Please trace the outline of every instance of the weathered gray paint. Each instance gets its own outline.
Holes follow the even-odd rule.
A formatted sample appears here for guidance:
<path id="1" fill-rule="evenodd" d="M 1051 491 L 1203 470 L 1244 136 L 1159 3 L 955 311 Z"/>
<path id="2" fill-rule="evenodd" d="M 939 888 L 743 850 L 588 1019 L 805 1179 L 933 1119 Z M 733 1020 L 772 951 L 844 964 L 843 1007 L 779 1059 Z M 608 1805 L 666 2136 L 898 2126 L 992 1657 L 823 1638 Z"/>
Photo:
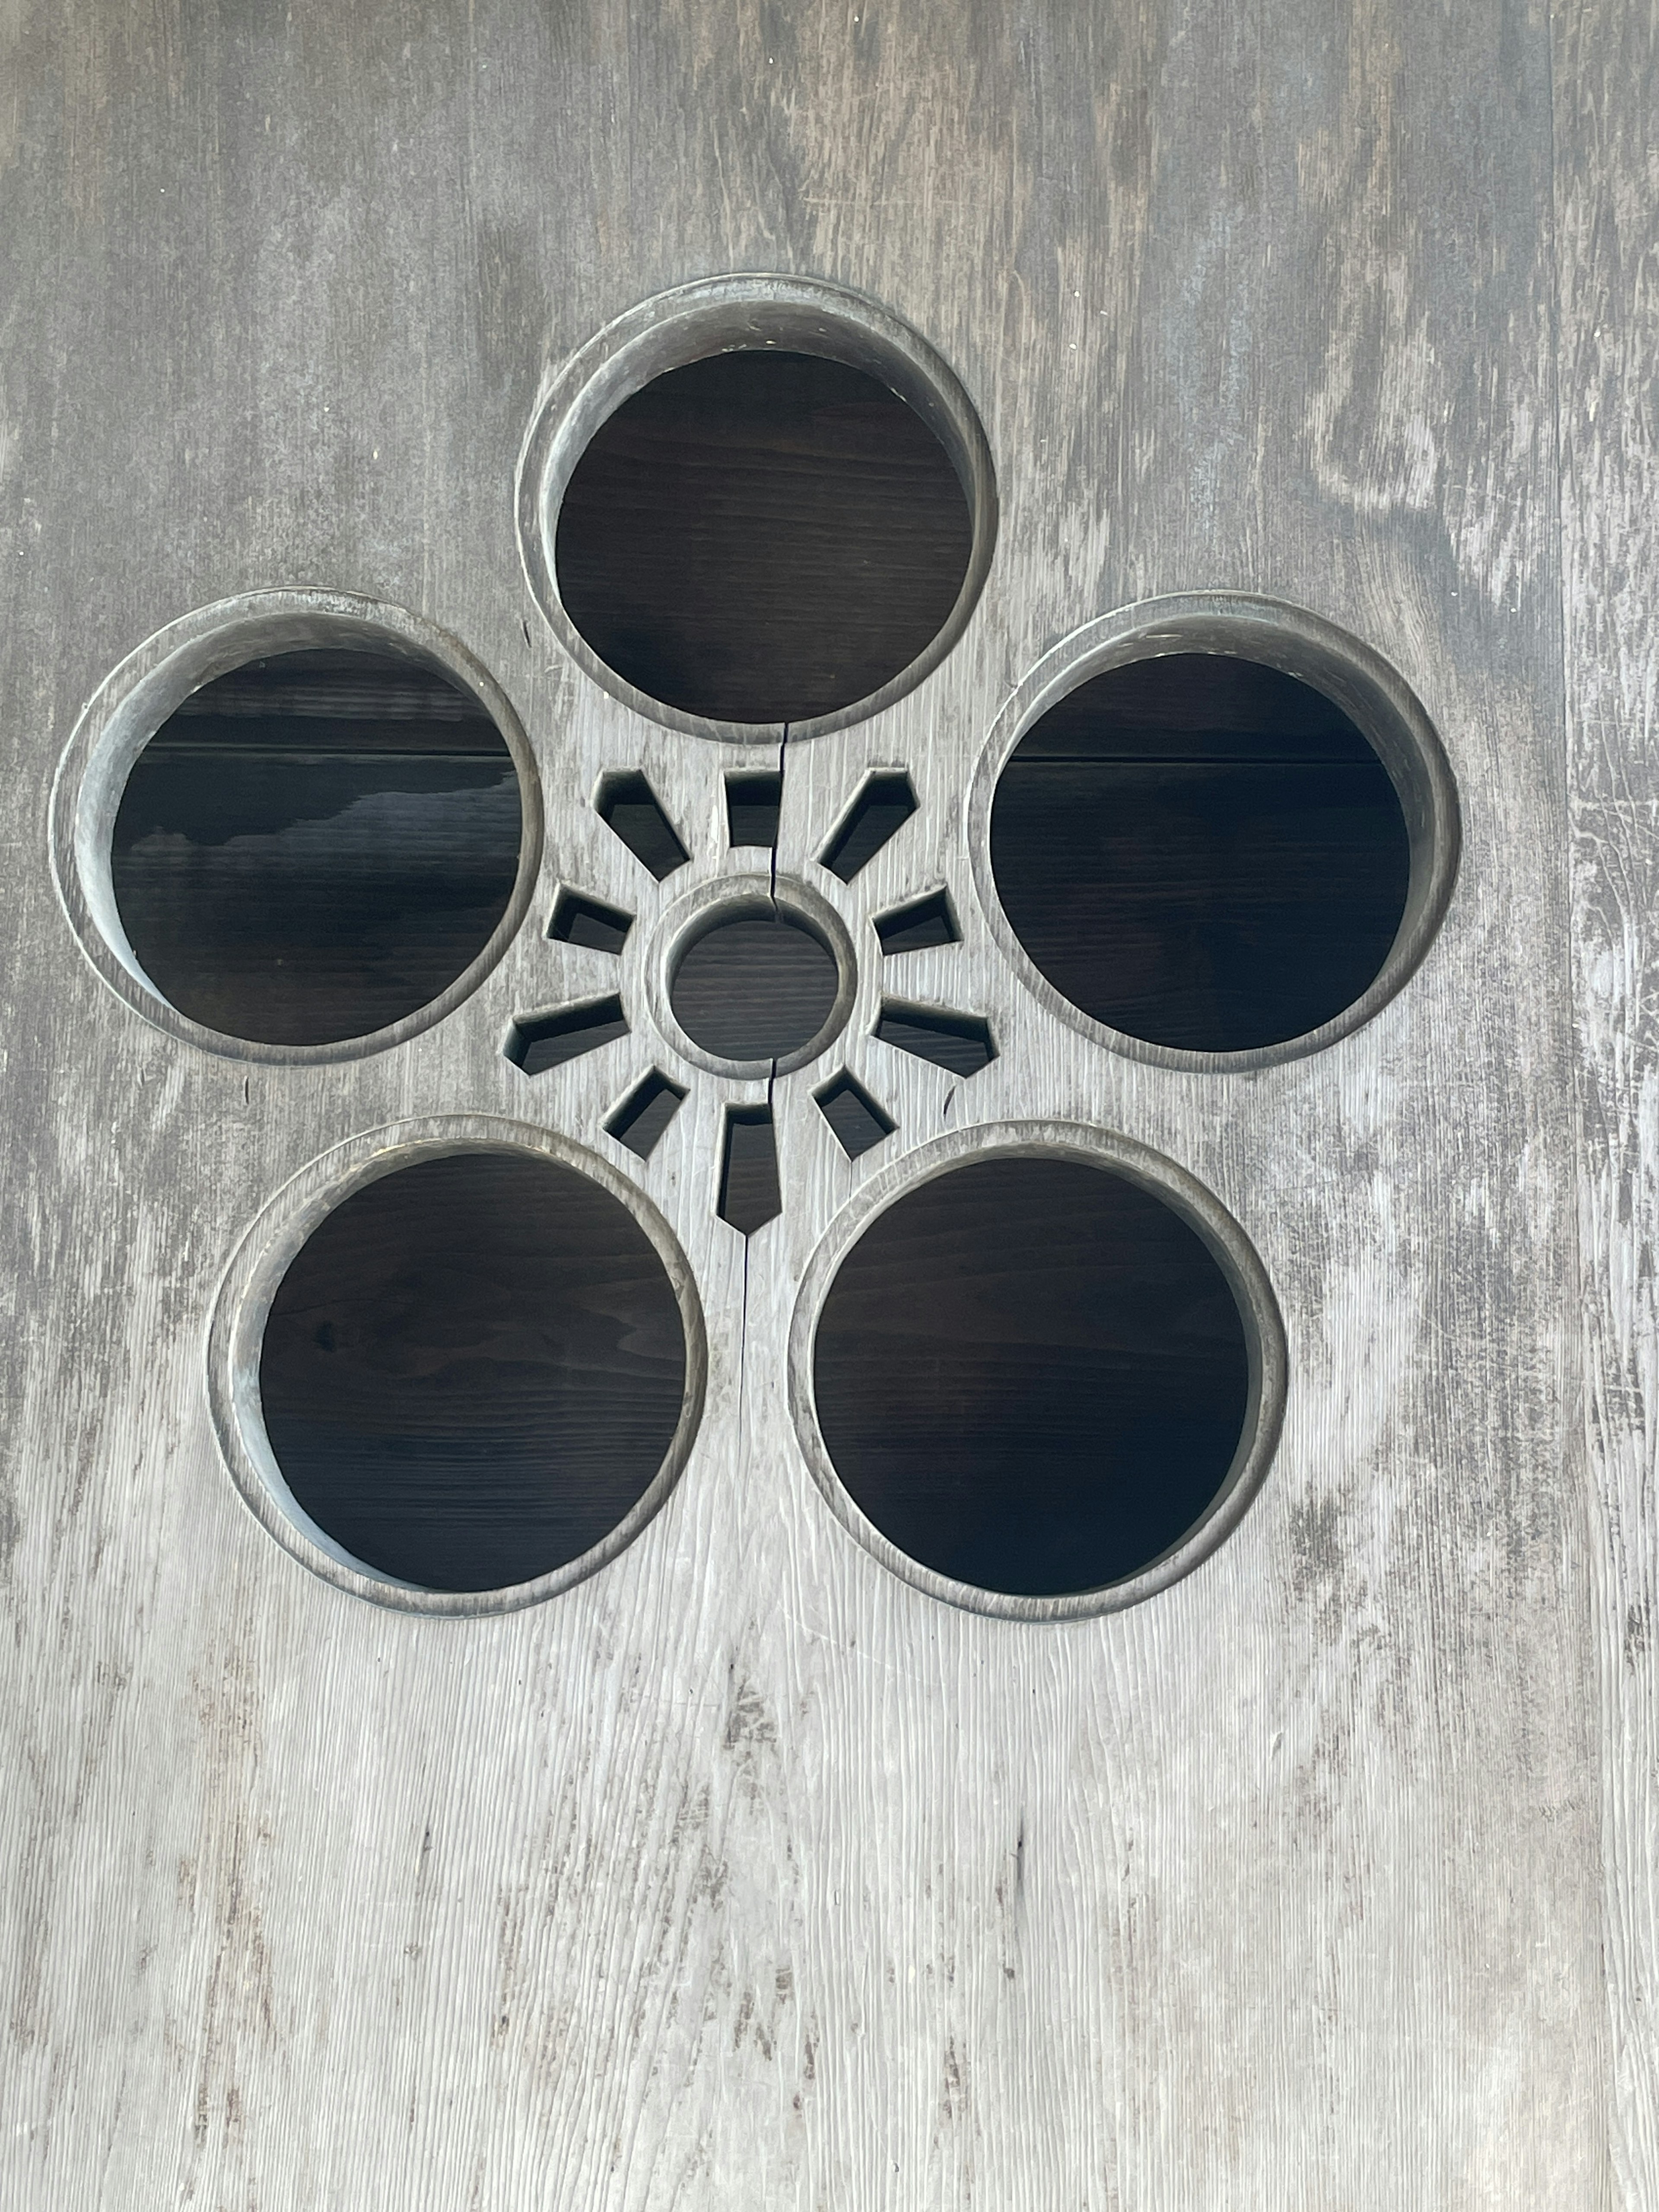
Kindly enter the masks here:
<path id="1" fill-rule="evenodd" d="M 6 11 L 0 82 L 0 637 L 13 975 L 4 1008 L 7 1642 L 5 2197 L 18 2206 L 1193 2207 L 1644 2207 L 1659 2202 L 1651 1432 L 1654 1024 L 1647 984 L 1653 863 L 1655 21 L 1650 2 L 1224 9 L 1209 0 L 807 10 L 677 1 L 202 10 L 25 3 Z M 965 942 L 904 957 L 904 992 L 989 1014 L 1002 1057 L 966 1085 L 865 1038 L 849 1056 L 900 1133 L 849 1164 L 809 1103 L 810 1070 L 779 1085 L 786 1216 L 745 1248 L 711 1212 L 720 1085 L 647 1034 L 529 1081 L 500 1052 L 513 1013 L 613 988 L 614 963 L 538 933 L 560 879 L 653 917 L 660 893 L 586 807 L 605 769 L 645 767 L 706 872 L 723 866 L 720 774 L 757 756 L 645 721 L 560 650 L 520 565 L 514 476 L 540 392 L 610 319 L 690 278 L 747 270 L 817 276 L 867 293 L 938 349 L 985 423 L 1000 505 L 990 573 L 958 646 L 915 690 L 788 757 L 780 866 L 804 874 L 867 767 L 907 765 L 924 806 L 847 896 L 852 919 L 948 880 Z M 815 1485 L 789 1419 L 785 1347 L 797 1282 L 841 1206 L 895 1156 L 966 1121 L 1082 1121 L 1154 1149 L 1216 1196 L 1261 1253 L 1285 1321 L 1290 1382 L 1276 1462 L 1241 1526 L 1195 1572 L 1139 1607 L 1063 1625 L 973 1615 L 898 1580 L 847 1534 Z M 533 1124 L 592 1146 L 658 1206 L 692 1266 L 709 1338 L 704 1425 L 678 1487 L 620 1559 L 541 1605 L 447 1620 L 372 1604 L 307 1571 L 248 1512 L 214 1440 L 209 1324 L 231 1257 L 285 1184 L 372 1132 L 459 1114 Z M 1462 805 L 1462 873 L 1425 963 L 1366 1026 L 1316 1055 L 1224 1073 L 1109 1051 L 1039 1004 L 996 951 L 967 852 L 966 794 L 1003 702 L 1063 635 L 1132 602 L 1214 589 L 1264 593 L 1338 624 L 1392 662 L 1440 731 Z M 539 764 L 547 840 L 529 919 L 472 996 L 384 1054 L 302 1066 L 209 1054 L 120 1002 L 84 957 L 52 884 L 47 800 L 82 709 L 128 654 L 193 609 L 270 586 L 364 595 L 435 624 L 503 687 Z M 692 1094 L 645 1165 L 599 1133 L 603 1115 L 653 1056 Z"/>

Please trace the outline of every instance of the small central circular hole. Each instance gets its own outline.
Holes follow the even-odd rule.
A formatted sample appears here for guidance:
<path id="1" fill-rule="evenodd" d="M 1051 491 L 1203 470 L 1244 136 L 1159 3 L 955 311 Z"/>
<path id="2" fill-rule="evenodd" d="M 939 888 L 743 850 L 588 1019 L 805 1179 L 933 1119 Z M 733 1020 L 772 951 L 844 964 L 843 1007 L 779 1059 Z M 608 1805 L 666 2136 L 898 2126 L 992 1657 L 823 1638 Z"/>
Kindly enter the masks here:
<path id="1" fill-rule="evenodd" d="M 787 912 L 747 912 L 718 921 L 696 939 L 681 957 L 672 981 L 671 1001 L 676 1018 L 691 1038 L 708 1051 L 735 1060 L 767 1060 L 793 1052 L 816 1037 L 830 1019 L 837 994 L 840 973 L 832 951 L 803 921 Z"/>

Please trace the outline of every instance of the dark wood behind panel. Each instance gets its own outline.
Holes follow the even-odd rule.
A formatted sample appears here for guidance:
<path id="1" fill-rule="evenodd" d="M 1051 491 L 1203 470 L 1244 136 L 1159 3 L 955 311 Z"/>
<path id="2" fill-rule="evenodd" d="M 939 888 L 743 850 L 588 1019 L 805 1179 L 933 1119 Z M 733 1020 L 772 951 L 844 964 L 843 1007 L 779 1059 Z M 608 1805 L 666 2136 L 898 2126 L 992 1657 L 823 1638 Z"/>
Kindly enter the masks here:
<path id="1" fill-rule="evenodd" d="M 686 1031 L 708 1050 L 737 1060 L 756 1060 L 785 1055 L 811 1040 L 827 1020 L 836 1000 L 839 978 L 836 957 L 817 934 L 784 909 L 769 914 L 745 913 L 707 931 L 685 951 L 674 974 L 671 996 L 674 1013 Z"/>
<path id="2" fill-rule="evenodd" d="M 966 498 L 945 453 L 921 419 L 876 378 L 838 362 L 799 354 L 733 352 L 659 377 L 623 404 L 595 434 L 564 493 L 556 538 L 559 589 L 573 621 L 603 660 L 652 698 L 714 718 L 761 724 L 807 720 L 866 696 L 908 665 L 945 626 L 966 571 L 971 533 Z"/>
<path id="3" fill-rule="evenodd" d="M 236 671 L 196 693 L 159 731 L 131 770 L 118 816 L 111 865 L 118 910 L 136 955 L 157 988 L 179 1010 L 222 1034 L 270 1043 L 314 1045 L 372 1033 L 435 999 L 483 949 L 505 911 L 517 873 L 520 829 L 519 785 L 504 741 L 480 706 L 438 672 L 401 659 L 327 651 L 283 655 Z"/>
<path id="4" fill-rule="evenodd" d="M 1070 1161 L 1005 1158 L 957 1169 L 924 1184 L 878 1217 L 841 1265 L 817 1329 L 814 1374 L 818 1420 L 837 1474 L 864 1511 L 903 1552 L 940 1572 L 978 1586 L 1027 1595 L 1073 1591 L 1116 1582 L 1158 1557 L 1197 1520 L 1227 1472 L 1244 1418 L 1248 1364 L 1242 1322 L 1226 1280 L 1197 1235 L 1163 1201 L 1121 1177 Z"/>
<path id="5" fill-rule="evenodd" d="M 1349 719 L 1311 688 L 1273 669 L 1220 655 L 1184 654 L 1134 663 L 1082 684 L 1027 733 L 1001 776 L 993 811 L 991 851 L 999 893 L 1011 924 L 1037 967 L 1073 1005 L 1117 1030 L 1167 1046 L 1219 1051 L 1273 1044 L 1315 1030 L 1363 994 L 1386 959 L 1405 905 L 1409 860 L 1403 815 L 1387 770 Z"/>
<path id="6" fill-rule="evenodd" d="M 259 1381 L 265 1425 L 283 1472 L 305 1510 L 361 1560 L 426 1588 L 466 1591 L 512 1585 L 570 1560 L 599 1540 L 634 1505 L 664 1461 L 679 1417 L 686 1358 L 678 1308 L 659 1258 L 627 1209 L 579 1172 L 541 1158 L 472 1152 L 417 1163 L 356 1191 L 320 1224 L 283 1279 L 265 1334 Z"/>

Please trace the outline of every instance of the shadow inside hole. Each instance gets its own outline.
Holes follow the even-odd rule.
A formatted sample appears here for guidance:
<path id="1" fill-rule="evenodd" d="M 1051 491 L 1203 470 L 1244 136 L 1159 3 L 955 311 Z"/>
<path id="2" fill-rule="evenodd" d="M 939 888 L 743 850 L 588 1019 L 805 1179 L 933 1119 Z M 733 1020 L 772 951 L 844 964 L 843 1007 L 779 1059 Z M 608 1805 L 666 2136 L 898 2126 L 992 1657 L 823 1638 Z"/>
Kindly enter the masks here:
<path id="1" fill-rule="evenodd" d="M 565 887 L 559 891 L 546 933 L 550 940 L 565 942 L 609 953 L 622 953 L 634 916 L 602 901 Z"/>
<path id="2" fill-rule="evenodd" d="M 618 772 L 604 778 L 596 801 L 597 811 L 609 828 L 659 881 L 688 862 L 689 853 L 645 776 L 638 772 Z"/>
<path id="3" fill-rule="evenodd" d="M 979 1073 L 998 1056 L 988 1023 L 982 1017 L 946 1009 L 911 1006 L 884 1000 L 873 1033 L 879 1041 L 968 1079 Z"/>
<path id="4" fill-rule="evenodd" d="M 890 841 L 919 808 L 908 776 L 901 770 L 872 775 L 865 782 L 821 856 L 821 864 L 844 883 L 849 883 Z"/>
<path id="5" fill-rule="evenodd" d="M 517 1017 L 509 1026 L 503 1054 L 512 1063 L 533 1078 L 629 1034 L 619 995 L 611 996 L 539 1014 Z"/>
<path id="6" fill-rule="evenodd" d="M 773 848 L 776 845 L 781 804 L 782 778 L 780 773 L 730 775 L 725 779 L 729 841 L 732 847 Z"/>
<path id="7" fill-rule="evenodd" d="M 769 1107 L 728 1109 L 717 1212 L 721 1218 L 746 1237 L 756 1232 L 782 1211 L 773 1117 Z"/>
<path id="8" fill-rule="evenodd" d="M 991 818 L 991 860 L 999 896 L 1010 924 L 1035 965 L 1073 1006 L 1117 1031 L 1165 1047 L 1218 1053 L 1275 1045 L 1320 1028 L 1363 996 L 1384 965 L 1404 913 L 1410 872 L 1409 838 L 1399 798 L 1386 769 L 1349 716 L 1309 684 L 1263 664 L 1224 654 L 1186 653 L 1139 660 L 1097 676 L 1059 702 L 1021 740 L 999 780 Z"/>
<path id="9" fill-rule="evenodd" d="M 369 1035 L 437 999 L 483 951 L 507 908 L 517 876 L 522 823 L 518 779 L 504 739 L 478 702 L 436 668 L 404 657 L 350 650 L 309 650 L 256 660 L 204 686 L 162 725 L 133 765 L 118 811 L 111 855 L 112 884 L 123 927 L 143 971 L 173 1008 L 220 1034 L 276 1045 L 313 1046 Z"/>
<path id="10" fill-rule="evenodd" d="M 813 1357 L 817 1421 L 836 1474 L 867 1518 L 909 1558 L 959 1583 L 1017 1595 L 1057 1595 L 1098 1589 L 1136 1574 L 1175 1546 L 1206 1513 L 1229 1474 L 1248 1407 L 1249 1359 L 1243 1322 L 1225 1276 L 1199 1235 L 1167 1203 L 1124 1176 L 1071 1159 L 1012 1157 L 978 1161 L 925 1182 L 876 1218 L 841 1263 L 818 1322 Z"/>
<path id="11" fill-rule="evenodd" d="M 748 911 L 717 921 L 694 939 L 679 957 L 669 992 L 674 1016 L 686 1033 L 707 1051 L 736 1061 L 757 1062 L 785 1055 L 811 1042 L 831 1018 L 839 987 L 839 970 L 834 953 L 803 921 L 785 908 Z"/>
<path id="12" fill-rule="evenodd" d="M 605 1123 L 607 1133 L 641 1158 L 648 1158 L 687 1095 L 686 1089 L 654 1068 L 637 1085 Z"/>
<path id="13" fill-rule="evenodd" d="M 839 362 L 802 353 L 735 350 L 667 372 L 630 397 L 598 430 L 569 478 L 557 519 L 554 559 L 560 595 L 574 626 L 606 665 L 648 696 L 690 713 L 736 722 L 779 724 L 827 714 L 875 692 L 924 652 L 950 618 L 969 566 L 972 532 L 968 501 L 947 454 L 922 418 L 874 376 Z"/>
<path id="14" fill-rule="evenodd" d="M 608 1535 L 641 1498 L 667 1455 L 680 1417 L 686 1360 L 681 1315 L 664 1266 L 639 1224 L 620 1202 L 574 1169 L 541 1158 L 472 1152 L 422 1161 L 356 1190 L 313 1231 L 280 1285 L 264 1336 L 259 1383 L 266 1431 L 282 1473 L 303 1510 L 356 1559 L 380 1572 L 431 1590 L 467 1591 L 508 1588 L 569 1563 Z"/>
<path id="15" fill-rule="evenodd" d="M 897 1124 L 848 1071 L 843 1071 L 814 1095 L 817 1105 L 848 1158 L 858 1158 L 892 1134 Z"/>

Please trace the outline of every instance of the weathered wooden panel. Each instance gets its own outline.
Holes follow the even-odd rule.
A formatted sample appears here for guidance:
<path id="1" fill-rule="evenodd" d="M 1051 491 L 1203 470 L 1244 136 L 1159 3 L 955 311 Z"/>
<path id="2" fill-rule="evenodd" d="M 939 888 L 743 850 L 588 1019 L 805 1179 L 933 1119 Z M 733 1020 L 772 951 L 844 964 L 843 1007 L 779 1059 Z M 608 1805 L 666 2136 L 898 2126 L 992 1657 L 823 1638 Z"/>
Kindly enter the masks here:
<path id="1" fill-rule="evenodd" d="M 1647 1305 L 1605 1304 L 1594 1327 L 1601 1504 L 1586 1510 L 1576 1271 L 1547 23 L 1518 0 L 1240 12 L 1208 0 L 1054 0 L 1023 11 L 615 0 L 228 11 L 25 5 L 7 19 L 0 483 L 4 811 L 15 949 L 6 1050 L 7 2201 L 33 2207 L 1634 2206 L 1653 2193 L 1650 2050 L 1641 2041 L 1652 1716 L 1638 1627 L 1623 1675 L 1615 1654 L 1652 1571 L 1639 1384 Z M 779 756 L 661 726 L 562 650 L 526 586 L 515 471 L 538 393 L 612 316 L 705 276 L 754 270 L 822 277 L 907 319 L 956 374 L 983 419 L 1000 519 L 984 592 L 957 644 L 927 679 L 873 717 L 783 748 L 779 877 L 799 877 L 858 951 L 844 1057 L 897 1128 L 854 1159 L 811 1100 L 833 1061 L 779 1078 L 772 1101 L 783 1212 L 745 1243 L 714 1212 L 726 1103 L 769 1102 L 679 1050 L 653 1013 L 651 945 L 688 889 L 758 867 L 728 841 L 726 773 Z M 851 1538 L 815 1482 L 790 1412 L 788 1331 L 813 1253 L 848 1206 L 927 1146 L 1008 1123 L 1078 1123 L 1152 1150 L 1215 1200 L 1259 1253 L 1283 1317 L 1289 1388 L 1270 1470 L 1231 1535 L 1189 1575 L 1129 1609 L 1055 1622 L 968 1611 L 900 1579 Z M 330 1188 L 343 1149 L 441 1141 L 486 1116 L 573 1139 L 659 1210 L 701 1300 L 709 1348 L 702 1426 L 672 1494 L 600 1572 L 518 1611 L 368 1603 L 307 1570 L 246 1510 L 218 1449 L 209 1338 L 221 1285 Z M 1046 653 L 1130 603 L 1188 591 L 1264 593 L 1353 634 L 1400 671 L 1437 727 L 1456 779 L 1465 838 L 1456 894 L 1423 963 L 1372 1020 L 1320 1053 L 1258 1066 L 1192 1067 L 1109 1049 L 1040 1001 L 1005 959 L 977 890 L 969 794 L 1004 705 Z M 326 1062 L 212 1053 L 118 998 L 78 946 L 52 887 L 52 779 L 85 704 L 129 653 L 191 611 L 276 586 L 404 608 L 494 677 L 523 721 L 548 828 L 523 925 L 491 973 L 445 1018 L 381 1051 Z M 1592 392 L 1642 359 L 1617 291 L 1644 252 L 1638 79 L 1618 11 L 1586 6 L 1563 27 L 1580 976 L 1604 1173 L 1590 1213 L 1612 1280 L 1645 1252 L 1638 1018 L 1642 830 L 1609 750 L 1615 703 L 1642 698 L 1632 580 L 1646 447 L 1621 441 Z M 970 1077 L 872 1035 L 883 994 L 985 1018 L 999 1056 Z M 531 1075 L 503 1054 L 514 1018 L 620 991 L 632 1028 Z M 919 810 L 849 882 L 817 863 L 863 777 L 903 770 Z M 599 786 L 643 771 L 692 857 L 660 883 L 599 818 Z M 962 939 L 882 962 L 872 919 L 949 884 Z M 603 1125 L 651 1066 L 687 1099 L 642 1161 Z M 544 932 L 561 885 L 637 918 L 621 956 Z"/>
<path id="2" fill-rule="evenodd" d="M 1659 1318 L 1653 1250 L 1659 1179 L 1653 1109 L 1659 1042 L 1653 1001 L 1659 853 L 1659 305 L 1654 284 L 1659 219 L 1655 117 L 1659 111 L 1659 18 L 1651 8 L 1589 3 L 1563 14 L 1556 52 L 1565 696 L 1571 798 L 1573 963 L 1583 1127 L 1583 1435 L 1595 1515 L 1593 1553 L 1613 2168 L 1622 2207 L 1659 2203 L 1659 1718 L 1652 1635 L 1659 1608 L 1659 1503 L 1655 1489 L 1654 1422 L 1659 1389 Z"/>

